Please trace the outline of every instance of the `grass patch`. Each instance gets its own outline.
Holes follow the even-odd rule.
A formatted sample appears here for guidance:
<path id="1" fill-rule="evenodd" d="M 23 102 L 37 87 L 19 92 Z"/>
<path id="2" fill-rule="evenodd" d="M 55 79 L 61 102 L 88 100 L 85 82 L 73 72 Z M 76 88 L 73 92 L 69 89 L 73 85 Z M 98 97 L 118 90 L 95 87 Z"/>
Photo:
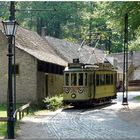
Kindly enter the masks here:
<path id="1" fill-rule="evenodd" d="M 5 111 L 0 111 L 0 117 L 6 117 L 7 116 L 7 112 Z"/>
<path id="2" fill-rule="evenodd" d="M 0 139 L 3 138 L 5 138 L 7 134 L 7 122 L 0 122 Z M 0 117 L 7 117 L 7 105 L 5 104 L 0 104 Z M 21 106 L 23 104 L 17 104 L 17 108 Z M 17 121 L 16 124 L 15 130 L 17 130 Z"/>
<path id="3" fill-rule="evenodd" d="M 132 99 L 139 100 L 140 100 L 140 96 L 136 96 Z"/>
<path id="4" fill-rule="evenodd" d="M 45 105 L 45 108 L 48 104 L 50 108 L 49 109 L 51 110 L 55 110 L 61 107 L 62 105 L 62 96 L 54 96 L 56 97 L 48 98 L 45 100 L 47 102 L 44 102 L 46 106 Z M 45 110 L 42 110 L 42 108 L 39 108 L 41 107 L 35 104 L 31 104 L 31 106 L 29 108 L 29 115 L 44 114 L 44 113 L 47 114 L 49 110 L 46 110 L 46 107 Z M 6 138 L 7 132 L 7 122 L 0 122 L 0 139 L 5 138 Z M 5 104 L 0 104 L 0 117 L 6 117 L 7 115 L 7 105 Z M 17 134 L 18 136 L 18 130 L 20 129 L 19 124 L 20 126 L 20 121 L 17 120 L 15 127 L 15 138 Z M 17 108 L 21 107 L 21 106 L 25 104 L 17 104 L 16 107 Z"/>
<path id="5" fill-rule="evenodd" d="M 7 123 L 5 122 L 0 122 L 0 137 L 5 137 L 7 133 Z"/>
<path id="6" fill-rule="evenodd" d="M 0 122 L 0 137 L 5 137 L 7 133 L 7 122 Z M 6 104 L 0 104 L 0 117 L 6 117 L 7 115 L 7 108 Z"/>

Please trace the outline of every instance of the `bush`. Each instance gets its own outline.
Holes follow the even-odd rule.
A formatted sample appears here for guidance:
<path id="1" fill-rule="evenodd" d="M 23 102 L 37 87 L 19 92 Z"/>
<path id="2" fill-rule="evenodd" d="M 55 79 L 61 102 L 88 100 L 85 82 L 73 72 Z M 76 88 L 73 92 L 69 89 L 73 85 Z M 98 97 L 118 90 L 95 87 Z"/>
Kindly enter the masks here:
<path id="1" fill-rule="evenodd" d="M 48 98 L 48 97 L 43 100 L 43 101 L 45 104 L 46 108 L 54 111 L 55 110 L 62 107 L 63 103 L 62 100 L 63 102 L 63 97 L 61 96 L 53 96 L 55 97 Z"/>

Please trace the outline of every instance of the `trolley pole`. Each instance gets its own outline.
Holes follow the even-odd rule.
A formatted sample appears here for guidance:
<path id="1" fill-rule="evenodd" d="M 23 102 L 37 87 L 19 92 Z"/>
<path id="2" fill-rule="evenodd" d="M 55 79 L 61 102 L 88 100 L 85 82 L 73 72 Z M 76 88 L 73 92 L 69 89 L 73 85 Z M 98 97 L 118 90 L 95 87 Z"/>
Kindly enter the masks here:
<path id="1" fill-rule="evenodd" d="M 126 12 L 125 17 L 125 22 L 124 37 L 124 56 L 123 71 L 123 98 L 122 105 L 128 105 L 128 15 Z"/>

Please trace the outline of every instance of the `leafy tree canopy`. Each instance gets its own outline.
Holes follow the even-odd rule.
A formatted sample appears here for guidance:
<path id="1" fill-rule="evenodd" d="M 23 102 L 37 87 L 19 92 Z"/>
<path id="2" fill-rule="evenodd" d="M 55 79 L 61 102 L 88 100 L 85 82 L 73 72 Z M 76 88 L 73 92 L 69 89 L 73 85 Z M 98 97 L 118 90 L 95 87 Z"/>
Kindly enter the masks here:
<path id="1" fill-rule="evenodd" d="M 129 50 L 140 50 L 139 35 L 140 37 L 140 24 L 139 20 L 140 14 L 140 1 L 135 1 L 105 2 L 81 2 L 77 1 L 73 2 L 67 1 L 69 2 L 63 1 L 56 2 L 52 1 L 42 1 L 38 2 L 34 1 L 20 2 L 16 2 L 16 18 L 20 25 L 29 29 L 36 31 L 40 34 L 42 27 L 46 27 L 47 35 L 59 38 L 68 40 L 73 42 L 82 43 L 84 39 L 84 43 L 90 45 L 90 46 L 108 50 L 111 52 L 121 52 L 123 47 L 124 29 L 124 17 L 125 13 L 128 13 L 129 19 L 128 18 L 129 26 Z M 3 19 L 7 19 L 9 14 L 8 10 L 9 6 L 9 2 L 2 1 L 0 4 L 0 15 Z"/>

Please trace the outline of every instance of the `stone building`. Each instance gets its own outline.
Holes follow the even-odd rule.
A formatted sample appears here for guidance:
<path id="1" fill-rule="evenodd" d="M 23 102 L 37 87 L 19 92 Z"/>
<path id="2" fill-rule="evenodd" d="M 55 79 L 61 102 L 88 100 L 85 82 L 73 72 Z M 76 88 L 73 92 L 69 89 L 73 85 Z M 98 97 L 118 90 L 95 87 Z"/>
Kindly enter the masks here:
<path id="1" fill-rule="evenodd" d="M 16 91 L 16 98 L 17 102 L 25 102 L 32 101 L 37 102 L 48 96 L 53 96 L 54 94 L 58 94 L 62 93 L 63 77 L 63 70 L 64 68 L 67 64 L 67 62 L 57 55 L 53 49 L 47 44 L 46 40 L 45 40 L 36 33 L 19 27 L 18 30 L 16 37 Z M 0 90 L 0 102 L 6 102 L 7 98 L 7 92 L 8 71 L 7 44 L 7 40 L 2 32 L 0 31 Z M 0 28 L 2 31 L 2 26 L 0 26 Z"/>
<path id="2" fill-rule="evenodd" d="M 72 61 L 73 58 L 80 58 L 80 62 L 87 63 L 92 63 L 103 62 L 105 57 L 104 53 L 100 50 L 96 49 L 86 46 L 82 46 L 62 40 L 50 37 L 41 37 L 35 32 L 30 31 L 26 29 L 19 27 L 16 36 L 15 50 L 16 54 L 16 98 L 17 102 L 27 102 L 29 101 L 38 102 L 42 101 L 45 97 L 52 96 L 59 94 L 63 92 L 63 71 L 65 67 L 68 63 Z M 3 28 L 0 23 L 0 90 L 0 102 L 7 102 L 7 93 L 8 71 L 7 44 L 7 40 L 2 32 Z"/>
<path id="3" fill-rule="evenodd" d="M 134 52 L 129 52 L 128 55 L 128 81 L 129 83 L 128 90 L 139 91 L 140 89 L 140 52 L 136 51 L 138 52 L 136 52 L 132 51 Z M 123 69 L 123 55 L 125 54 L 121 53 L 111 53 L 113 54 L 109 54 L 109 56 L 114 57 L 116 59 L 117 59 L 118 66 L 121 72 L 121 76 L 122 75 Z"/>
<path id="4" fill-rule="evenodd" d="M 140 52 L 129 52 L 128 57 L 128 71 L 129 79 L 130 81 L 135 80 L 140 80 L 140 60 L 139 62 L 140 58 Z M 123 62 L 124 64 L 123 60 L 124 54 L 122 53 L 111 53 L 113 54 L 109 54 L 109 56 L 114 57 L 116 60 L 117 58 L 117 62 L 119 69 L 120 67 L 123 71 Z"/>

